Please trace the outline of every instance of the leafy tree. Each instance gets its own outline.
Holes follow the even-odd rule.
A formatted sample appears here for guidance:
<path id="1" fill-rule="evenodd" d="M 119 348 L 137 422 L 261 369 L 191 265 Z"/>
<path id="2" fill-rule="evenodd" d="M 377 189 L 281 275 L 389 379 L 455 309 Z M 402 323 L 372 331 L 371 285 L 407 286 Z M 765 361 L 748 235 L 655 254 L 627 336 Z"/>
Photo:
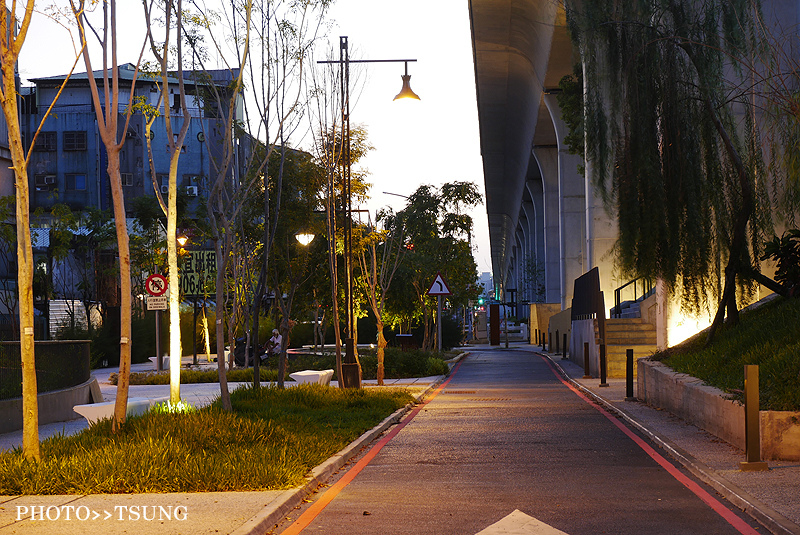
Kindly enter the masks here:
<path id="1" fill-rule="evenodd" d="M 345 149 L 341 123 L 334 121 L 328 123 L 322 109 L 319 114 L 321 127 L 315 139 L 315 146 L 318 162 L 325 172 L 324 201 L 326 216 L 326 235 L 328 246 L 328 261 L 331 285 L 332 316 L 336 349 L 336 369 L 337 377 L 342 377 L 342 342 L 340 326 L 340 288 L 350 284 L 348 261 L 352 260 L 345 255 L 346 222 L 344 218 L 349 204 L 366 199 L 369 186 L 365 181 L 366 172 L 352 167 L 373 147 L 368 142 L 366 129 L 362 124 L 350 127 L 350 143 L 349 154 Z M 353 339 L 354 351 L 357 347 L 357 332 L 355 286 L 351 292 L 354 319 L 353 324 L 353 332 L 347 334 Z M 318 85 L 316 90 L 318 94 L 324 94 L 324 88 Z M 349 185 L 345 175 L 345 168 L 349 168 Z M 361 370 L 356 350 L 355 359 Z M 330 106 L 320 106 L 326 111 Z M 339 384 L 344 389 L 344 380 Z M 340 267 L 340 253 L 343 266 Z M 349 310 L 344 310 L 344 314 L 349 314 Z"/>
<path id="2" fill-rule="evenodd" d="M 454 308 L 467 305 L 469 300 L 478 297 L 477 270 L 471 249 L 472 219 L 465 211 L 481 202 L 482 198 L 476 185 L 470 182 L 451 182 L 443 184 L 438 190 L 430 185 L 420 186 L 409 198 L 407 207 L 396 214 L 398 222 L 402 222 L 407 238 L 406 245 L 412 252 L 404 257 L 402 275 L 406 285 L 401 290 L 416 296 L 416 315 L 421 316 L 424 329 L 423 349 L 429 350 L 434 347 L 435 339 L 433 332 L 435 301 L 426 294 L 436 273 L 440 271 L 447 281 L 453 294 L 447 300 L 449 305 Z"/>
<path id="3" fill-rule="evenodd" d="M 591 162 L 593 182 L 618 220 L 619 236 L 616 249 L 620 270 L 626 275 L 662 279 L 680 297 L 685 308 L 700 311 L 710 299 L 717 298 L 718 310 L 709 333 L 709 340 L 727 315 L 732 323 L 738 320 L 736 290 L 746 293 L 752 292 L 751 274 L 757 271 L 761 237 L 771 229 L 771 207 L 766 188 L 768 168 L 764 165 L 758 117 L 759 102 L 740 68 L 740 61 L 759 56 L 763 50 L 758 3 L 751 0 L 655 1 L 622 0 L 614 2 L 567 2 L 572 37 L 583 54 L 583 89 L 582 127 L 585 134 L 586 162 Z"/>
<path id="4" fill-rule="evenodd" d="M 377 377 L 378 385 L 383 385 L 385 348 L 387 344 L 383 331 L 384 327 L 386 297 L 399 264 L 405 250 L 404 243 L 404 232 L 402 221 L 398 221 L 390 210 L 379 211 L 376 217 L 376 224 L 386 223 L 384 229 L 380 230 L 369 227 L 361 229 L 360 244 L 358 255 L 361 273 L 360 281 L 369 306 L 375 316 L 377 331 Z"/>
<path id="5" fill-rule="evenodd" d="M 272 252 L 271 271 L 272 287 L 275 294 L 275 303 L 280 309 L 282 317 L 279 328 L 283 339 L 279 360 L 278 373 L 278 386 L 282 388 L 286 367 L 286 349 L 292 328 L 296 322 L 292 319 L 295 297 L 300 286 L 309 281 L 313 270 L 310 261 L 312 248 L 318 253 L 324 246 L 324 240 L 315 239 L 303 247 L 295 237 L 300 233 L 322 234 L 322 222 L 310 217 L 319 206 L 319 193 L 325 172 L 320 168 L 309 154 L 297 151 L 287 151 L 283 171 L 281 216 L 276 227 L 275 239 Z"/>
<path id="6" fill-rule="evenodd" d="M 282 157 L 275 168 L 272 153 L 285 156 L 284 150 L 304 111 L 305 62 L 316 39 L 329 4 L 329 0 L 314 0 L 301 2 L 238 2 L 222 4 L 215 13 L 198 3 L 193 3 L 197 13 L 193 18 L 205 29 L 204 38 L 215 51 L 233 50 L 233 54 L 220 54 L 229 66 L 239 88 L 246 86 L 251 90 L 240 103 L 244 118 L 232 116 L 223 119 L 232 121 L 227 127 L 228 132 L 235 131 L 242 149 L 227 137 L 222 157 L 213 162 L 215 176 L 207 204 L 212 235 L 218 245 L 218 304 L 223 302 L 219 293 L 227 264 L 236 250 L 236 259 L 248 260 L 229 267 L 240 272 L 242 285 L 236 287 L 232 313 L 249 304 L 252 322 L 247 339 L 249 349 L 258 346 L 260 307 L 266 295 L 270 271 L 269 264 L 281 205 Z M 235 241 L 234 236 L 244 236 L 248 229 L 244 206 L 254 197 L 263 199 L 261 214 L 249 213 L 258 223 L 262 233 L 260 241 Z M 193 61 L 198 61 L 206 73 L 205 54 L 197 34 L 186 36 L 194 50 Z M 218 93 L 206 100 L 216 103 L 219 109 L 235 109 L 233 99 L 224 107 Z M 236 180 L 230 182 L 230 166 L 235 162 L 240 165 Z M 221 326 L 218 322 L 218 348 L 221 354 L 223 340 Z M 258 359 L 255 363 L 254 384 L 258 384 Z M 229 333 L 233 332 L 236 321 L 231 317 Z M 273 205 L 271 194 L 278 195 Z"/>
<path id="7" fill-rule="evenodd" d="M 776 236 L 770 241 L 765 244 L 762 260 L 771 259 L 777 261 L 775 280 L 782 285 L 782 291 L 775 292 L 785 295 L 797 296 L 800 292 L 800 229 L 789 229 L 780 238 Z"/>

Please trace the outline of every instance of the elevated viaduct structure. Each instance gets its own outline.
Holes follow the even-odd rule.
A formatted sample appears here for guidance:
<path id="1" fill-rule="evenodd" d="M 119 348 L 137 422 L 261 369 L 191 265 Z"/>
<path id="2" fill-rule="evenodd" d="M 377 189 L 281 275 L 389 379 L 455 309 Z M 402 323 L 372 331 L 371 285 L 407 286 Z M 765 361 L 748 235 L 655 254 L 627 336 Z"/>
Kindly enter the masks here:
<path id="1" fill-rule="evenodd" d="M 568 133 L 557 100 L 559 81 L 582 62 L 569 37 L 563 0 L 469 0 L 481 141 L 495 294 L 506 302 L 509 288 L 516 290 L 516 302 L 541 301 L 560 305 L 562 310 L 571 306 L 575 279 L 595 268 L 599 271 L 600 287 L 605 296 L 605 314 L 614 303 L 614 290 L 626 283 L 615 270 L 613 247 L 617 237 L 616 216 L 607 212 L 598 193 L 592 187 L 590 166 L 582 174 L 578 167 L 586 164 L 580 156 L 570 154 L 564 140 Z M 796 30 L 800 8 L 797 3 L 783 0 L 763 0 L 766 19 Z M 662 346 L 686 337 L 668 336 L 669 296 L 659 295 L 660 305 L 651 307 L 660 317 L 658 344 Z M 526 307 L 518 306 L 515 316 L 527 316 Z M 691 326 L 702 328 L 702 319 Z"/>

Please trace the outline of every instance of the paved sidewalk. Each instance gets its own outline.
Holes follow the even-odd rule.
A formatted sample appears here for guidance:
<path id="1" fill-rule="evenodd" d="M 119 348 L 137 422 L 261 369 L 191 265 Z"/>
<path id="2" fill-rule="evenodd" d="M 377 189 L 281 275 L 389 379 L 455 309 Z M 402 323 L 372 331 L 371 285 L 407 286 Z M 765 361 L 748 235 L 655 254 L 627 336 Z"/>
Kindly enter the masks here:
<path id="1" fill-rule="evenodd" d="M 663 410 L 656 409 L 638 401 L 626 401 L 626 379 L 607 379 L 609 386 L 600 388 L 600 379 L 583 379 L 583 368 L 559 355 L 538 351 L 545 355 L 573 381 L 651 438 L 697 477 L 711 486 L 733 504 L 745 510 L 767 527 L 772 533 L 787 534 L 800 534 L 800 462 L 769 461 L 770 470 L 763 472 L 743 472 L 739 470 L 739 462 L 746 459 L 743 451 Z M 634 397 L 637 386 L 634 382 Z M 536 346 L 526 346 L 535 350 Z"/>

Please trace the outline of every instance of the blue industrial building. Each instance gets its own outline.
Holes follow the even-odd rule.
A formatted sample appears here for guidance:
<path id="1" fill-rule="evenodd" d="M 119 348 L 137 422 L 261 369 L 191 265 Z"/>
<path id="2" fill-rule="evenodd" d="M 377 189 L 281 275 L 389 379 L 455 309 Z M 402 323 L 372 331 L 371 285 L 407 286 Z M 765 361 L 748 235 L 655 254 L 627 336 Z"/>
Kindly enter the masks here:
<path id="1" fill-rule="evenodd" d="M 99 134 L 87 73 L 79 73 L 71 76 L 35 141 L 29 168 L 31 207 L 48 209 L 57 203 L 63 203 L 78 211 L 89 208 L 112 209 L 112 200 L 107 171 L 107 155 Z M 203 99 L 203 95 L 213 93 L 206 90 L 213 83 L 224 95 L 235 72 L 223 70 L 198 74 L 198 79 L 209 80 L 205 82 L 194 82 L 194 72 L 184 73 L 187 105 L 191 122 L 179 162 L 178 186 L 180 191 L 190 197 L 190 208 L 196 208 L 216 175 L 213 163 L 219 159 L 224 132 L 224 119 L 221 115 L 216 100 Z M 120 163 L 126 209 L 134 198 L 155 195 L 145 139 L 145 117 L 137 111 L 132 116 L 126 132 Z M 32 79 L 33 87 L 23 88 L 24 103 L 21 113 L 21 125 L 26 150 L 42 118 L 54 100 L 66 75 Z M 151 130 L 156 187 L 163 193 L 167 192 L 170 153 L 163 114 L 155 120 Z M 128 106 L 131 82 L 135 71 L 133 64 L 119 66 L 120 89 L 119 104 L 120 128 L 124 128 L 124 114 Z M 140 75 L 136 81 L 135 96 L 156 107 L 160 95 L 159 80 Z M 169 92 L 173 130 L 179 132 L 183 117 L 179 102 L 178 80 L 170 77 Z M 103 71 L 95 71 L 94 75 L 102 92 Z M 241 114 L 241 107 L 237 106 L 237 114 Z"/>

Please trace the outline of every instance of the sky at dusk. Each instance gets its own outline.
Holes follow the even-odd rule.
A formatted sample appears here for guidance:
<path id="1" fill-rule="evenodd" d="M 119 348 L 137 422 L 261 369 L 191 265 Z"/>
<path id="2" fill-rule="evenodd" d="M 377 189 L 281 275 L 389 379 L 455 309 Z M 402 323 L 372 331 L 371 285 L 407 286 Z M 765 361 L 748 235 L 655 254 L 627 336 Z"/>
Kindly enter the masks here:
<path id="1" fill-rule="evenodd" d="M 480 153 L 473 61 L 467 1 L 459 0 L 410 0 L 400 3 L 389 3 L 372 0 L 338 0 L 330 11 L 326 37 L 320 43 L 338 51 L 339 36 L 348 36 L 351 59 L 417 59 L 408 65 L 412 89 L 421 97 L 420 101 L 392 100 L 401 88 L 402 63 L 378 63 L 360 66 L 358 92 L 352 96 L 351 124 L 364 124 L 374 148 L 360 164 L 370 173 L 367 180 L 373 184 L 367 208 L 373 212 L 387 204 L 398 211 L 406 203 L 400 196 L 383 194 L 409 195 L 422 184 L 438 185 L 451 181 L 474 181 L 483 194 L 483 174 Z M 34 19 L 18 66 L 23 80 L 69 72 L 75 58 L 69 33 L 40 15 Z M 143 17 L 139 2 L 120 2 L 120 63 L 136 62 L 142 42 Z M 486 209 L 483 204 L 472 213 L 475 221 L 474 251 L 479 272 L 491 271 Z M 310 139 L 298 139 L 295 144 L 310 149 Z M 85 71 L 81 61 L 75 72 Z"/>

